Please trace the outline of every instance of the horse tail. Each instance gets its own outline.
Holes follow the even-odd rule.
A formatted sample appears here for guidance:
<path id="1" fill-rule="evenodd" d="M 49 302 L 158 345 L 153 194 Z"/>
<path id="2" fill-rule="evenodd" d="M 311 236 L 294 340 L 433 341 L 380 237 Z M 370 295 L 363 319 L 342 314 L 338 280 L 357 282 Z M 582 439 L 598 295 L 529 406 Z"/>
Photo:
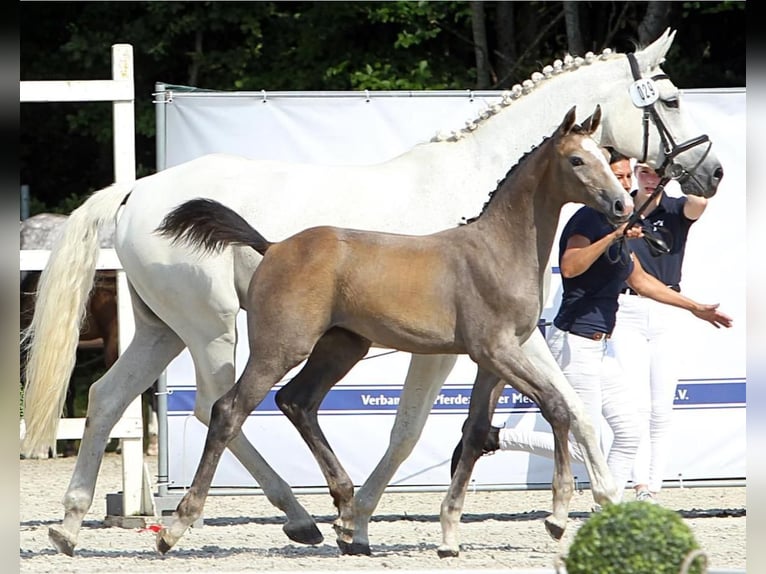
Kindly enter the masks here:
<path id="1" fill-rule="evenodd" d="M 62 227 L 61 234 L 51 251 L 49 260 L 41 275 L 37 290 L 35 309 L 30 325 L 22 332 L 21 344 L 26 350 L 24 406 L 25 434 L 22 449 L 27 456 L 55 444 L 59 419 L 63 411 L 67 389 L 75 361 L 81 325 L 85 315 L 89 294 L 93 285 L 100 246 L 99 230 L 103 224 L 113 219 L 124 200 L 131 191 L 132 184 L 114 184 L 92 194 L 82 205 L 73 211 Z"/>
<path id="2" fill-rule="evenodd" d="M 185 243 L 204 252 L 216 252 L 232 244 L 251 247 L 263 256 L 272 244 L 267 240 L 242 217 L 230 208 L 210 199 L 197 198 L 183 203 L 166 215 L 156 232 L 171 238 L 172 243 Z"/>

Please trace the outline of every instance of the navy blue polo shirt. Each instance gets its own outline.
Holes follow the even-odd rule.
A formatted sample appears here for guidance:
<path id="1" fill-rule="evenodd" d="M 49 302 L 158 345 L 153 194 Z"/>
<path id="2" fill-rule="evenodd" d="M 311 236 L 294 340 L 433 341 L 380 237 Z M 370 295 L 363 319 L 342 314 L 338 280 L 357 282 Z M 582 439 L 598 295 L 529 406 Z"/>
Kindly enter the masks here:
<path id="1" fill-rule="evenodd" d="M 561 305 L 553 322 L 559 329 L 591 337 L 594 332 L 611 333 L 614 327 L 618 305 L 618 296 L 622 289 L 625 281 L 634 268 L 627 246 L 620 242 L 614 242 L 584 273 L 572 278 L 562 278 L 563 291 Z M 575 235 L 582 235 L 594 243 L 614 230 L 614 226 L 610 224 L 604 215 L 585 205 L 575 213 L 564 227 L 559 242 L 559 266 L 569 238 Z"/>
<path id="2" fill-rule="evenodd" d="M 683 212 L 687 197 L 671 197 L 663 192 L 658 206 L 644 218 L 644 227 L 650 227 L 651 232 L 663 238 L 670 249 L 670 253 L 664 254 L 653 253 L 645 241 L 639 238 L 629 240 L 630 248 L 636 255 L 645 271 L 669 286 L 680 286 L 682 266 L 689 229 L 695 220 L 688 219 Z"/>

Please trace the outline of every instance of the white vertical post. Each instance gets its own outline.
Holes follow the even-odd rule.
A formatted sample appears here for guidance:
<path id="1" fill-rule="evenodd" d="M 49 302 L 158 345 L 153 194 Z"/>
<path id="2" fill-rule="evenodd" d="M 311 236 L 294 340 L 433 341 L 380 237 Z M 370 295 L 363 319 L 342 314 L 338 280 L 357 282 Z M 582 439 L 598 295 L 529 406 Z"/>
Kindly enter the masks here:
<path id="1" fill-rule="evenodd" d="M 123 183 L 135 182 L 135 123 L 134 110 L 135 92 L 133 74 L 133 46 L 126 44 L 112 45 L 112 80 L 32 81 L 20 81 L 20 102 L 113 101 L 113 108 L 115 181 Z M 111 431 L 110 437 L 120 437 L 122 444 L 123 482 L 123 516 L 150 513 L 146 500 L 151 501 L 144 478 L 142 417 L 141 398 L 139 397 L 128 406 L 124 415 Z M 113 250 L 101 249 L 98 269 L 117 269 L 117 282 L 120 354 L 126 348 L 134 334 L 134 324 L 127 281 Z M 20 270 L 42 270 L 47 261 L 48 252 L 21 251 L 20 256 Z M 85 419 L 69 420 L 65 422 L 76 424 L 59 425 L 58 438 L 81 438 Z"/>
<path id="2" fill-rule="evenodd" d="M 130 83 L 131 100 L 114 100 L 113 106 L 114 148 L 114 164 L 115 182 L 132 184 L 136 179 L 135 166 L 135 131 L 133 69 L 133 51 L 131 45 L 123 44 L 112 45 L 112 80 Z M 135 438 L 121 438 L 123 477 L 123 516 L 143 514 L 142 502 L 143 473 L 136 470 L 143 468 L 143 433 L 139 433 Z M 117 271 L 117 292 L 120 354 L 127 347 L 134 332 L 134 322 L 127 281 L 124 271 Z M 142 403 L 140 395 L 127 407 L 122 419 L 136 422 L 138 428 L 142 428 Z"/>

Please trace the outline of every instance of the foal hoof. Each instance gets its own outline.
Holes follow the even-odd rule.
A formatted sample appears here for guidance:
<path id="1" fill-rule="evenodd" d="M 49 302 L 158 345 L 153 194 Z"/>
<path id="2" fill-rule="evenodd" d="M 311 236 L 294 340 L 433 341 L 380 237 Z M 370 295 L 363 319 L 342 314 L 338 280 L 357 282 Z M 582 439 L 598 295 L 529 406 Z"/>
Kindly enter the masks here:
<path id="1" fill-rule="evenodd" d="M 336 542 L 342 555 L 358 555 L 371 556 L 371 551 L 370 547 L 368 544 L 352 542 L 350 544 L 337 538 Z"/>
<path id="2" fill-rule="evenodd" d="M 336 535 L 336 541 L 339 547 L 343 544 L 350 545 L 353 541 L 353 529 L 347 528 L 338 523 L 333 523 L 332 527 Z"/>
<path id="3" fill-rule="evenodd" d="M 59 525 L 51 525 L 48 530 L 48 534 L 49 540 L 58 551 L 69 556 L 73 556 L 76 543 L 76 538 Z"/>
<path id="4" fill-rule="evenodd" d="M 295 542 L 308 545 L 317 545 L 322 543 L 324 539 L 316 524 L 313 521 L 307 524 L 286 523 L 283 527 L 283 531 L 289 539 Z"/>
<path id="5" fill-rule="evenodd" d="M 565 531 L 566 525 L 557 523 L 551 516 L 545 520 L 545 527 L 548 533 L 554 540 L 559 541 L 562 537 Z"/>
<path id="6" fill-rule="evenodd" d="M 437 554 L 439 558 L 450 558 L 459 556 L 459 550 L 454 549 L 449 547 L 439 547 L 437 550 Z"/>
<path id="7" fill-rule="evenodd" d="M 173 546 L 166 538 L 167 533 L 167 529 L 163 528 L 157 533 L 156 542 L 156 548 L 159 553 L 163 555 L 167 553 Z"/>

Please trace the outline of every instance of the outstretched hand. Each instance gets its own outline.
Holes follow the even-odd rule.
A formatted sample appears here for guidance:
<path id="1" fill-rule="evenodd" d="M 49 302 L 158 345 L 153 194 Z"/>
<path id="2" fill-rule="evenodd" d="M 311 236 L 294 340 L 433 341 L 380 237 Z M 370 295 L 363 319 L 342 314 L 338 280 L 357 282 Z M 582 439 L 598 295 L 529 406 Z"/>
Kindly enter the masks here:
<path id="1" fill-rule="evenodd" d="M 732 319 L 727 315 L 718 310 L 719 304 L 702 304 L 700 309 L 691 311 L 695 316 L 708 322 L 717 328 L 724 327 L 729 328 L 732 324 Z"/>

